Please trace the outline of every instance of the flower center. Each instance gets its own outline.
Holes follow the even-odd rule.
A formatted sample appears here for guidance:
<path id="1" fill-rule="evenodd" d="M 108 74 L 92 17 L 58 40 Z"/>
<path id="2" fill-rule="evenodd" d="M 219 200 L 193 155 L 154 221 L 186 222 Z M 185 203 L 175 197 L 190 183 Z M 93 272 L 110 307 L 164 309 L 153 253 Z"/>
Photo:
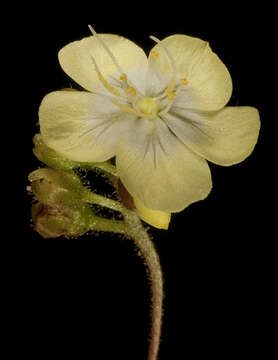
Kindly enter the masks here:
<path id="1" fill-rule="evenodd" d="M 154 99 L 150 97 L 142 97 L 137 101 L 137 105 L 140 111 L 144 114 L 155 116 L 156 116 L 160 109 L 159 103 Z"/>
<path id="2" fill-rule="evenodd" d="M 99 79 L 102 84 L 110 94 L 110 100 L 123 111 L 145 118 L 154 119 L 158 114 L 163 115 L 167 113 L 171 107 L 174 99 L 177 95 L 183 86 L 189 84 L 186 78 L 180 79 L 181 83 L 177 85 L 177 68 L 174 59 L 168 49 L 160 40 L 153 36 L 149 37 L 156 42 L 158 46 L 163 49 L 170 62 L 172 69 L 172 75 L 169 84 L 163 93 L 155 98 L 143 96 L 143 94 L 131 84 L 123 70 L 110 50 L 104 42 L 101 37 L 99 37 L 93 28 L 89 24 L 89 28 L 96 39 L 102 46 L 111 59 L 120 74 L 120 78 L 121 83 L 120 87 L 116 87 L 109 84 L 102 74 L 93 56 L 90 55 L 92 61 Z M 160 55 L 153 50 L 151 53 L 151 57 L 156 58 Z M 104 96 L 108 96 L 103 94 L 102 94 Z"/>

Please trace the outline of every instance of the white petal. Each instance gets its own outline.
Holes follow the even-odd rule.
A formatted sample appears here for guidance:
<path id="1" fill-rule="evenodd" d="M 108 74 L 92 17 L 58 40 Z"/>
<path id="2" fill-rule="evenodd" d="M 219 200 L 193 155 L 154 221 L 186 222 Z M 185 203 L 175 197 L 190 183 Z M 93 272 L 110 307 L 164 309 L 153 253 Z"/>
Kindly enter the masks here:
<path id="1" fill-rule="evenodd" d="M 39 119 L 41 132 L 43 140 L 49 147 L 71 160 L 86 162 L 100 161 L 104 161 L 114 156 L 119 142 L 126 133 L 131 124 L 131 120 L 134 116 L 123 112 L 106 98 L 86 92 L 72 91 L 56 91 L 45 96 L 39 108 Z"/>
<path id="2" fill-rule="evenodd" d="M 171 213 L 167 213 L 162 211 L 156 210 L 152 210 L 148 208 L 145 207 L 139 200 L 135 199 L 134 198 L 134 203 L 136 207 L 136 212 L 141 219 L 152 226 L 157 228 L 166 230 L 168 229 L 171 218 Z"/>
<path id="3" fill-rule="evenodd" d="M 218 110 L 225 106 L 229 100 L 232 92 L 232 83 L 230 75 L 226 67 L 216 54 L 212 51 L 208 43 L 200 39 L 184 35 L 172 35 L 162 40 L 162 42 L 167 48 L 171 54 L 176 64 L 177 72 L 177 81 L 185 77 L 189 84 L 184 86 L 190 89 L 191 104 L 194 104 L 194 109 L 207 110 Z M 166 87 L 168 82 L 172 75 L 172 68 L 168 58 L 162 48 L 157 44 L 153 49 L 159 56 L 153 59 L 150 56 L 150 63 L 155 72 L 154 79 L 154 89 L 158 89 L 157 73 L 160 73 L 160 86 L 161 88 L 164 81 Z M 188 101 L 186 93 L 175 100 L 182 104 L 188 108 Z"/>
<path id="4" fill-rule="evenodd" d="M 170 111 L 164 118 L 167 124 L 176 135 L 192 150 L 206 159 L 217 164 L 225 166 L 233 165 L 242 161 L 251 154 L 258 139 L 260 124 L 259 114 L 256 108 L 248 107 L 228 107 L 216 112 L 200 112 L 181 109 L 173 106 Z"/>
<path id="5" fill-rule="evenodd" d="M 121 180 L 132 196 L 142 202 L 144 206 L 153 210 L 158 210 L 166 212 L 175 212 L 180 211 L 193 202 L 203 199 L 207 196 L 211 189 L 211 179 L 209 167 L 206 161 L 193 153 L 185 146 L 170 132 L 165 124 L 160 119 L 156 119 L 156 123 L 147 119 L 138 119 L 134 132 L 122 143 L 116 156 L 117 166 Z"/>
<path id="6" fill-rule="evenodd" d="M 102 84 L 99 80 L 92 61 L 91 56 L 93 56 L 102 74 L 107 81 L 111 82 L 113 77 L 119 80 L 121 75 L 113 62 L 107 52 L 94 36 L 90 36 L 81 40 L 70 43 L 61 49 L 58 55 L 61 66 L 70 77 L 84 88 L 92 92 L 105 91 Z M 131 41 L 121 36 L 109 34 L 97 34 L 102 39 L 114 56 L 116 60 L 131 81 L 141 89 L 144 87 L 145 77 L 148 61 L 145 53 L 141 48 Z"/>

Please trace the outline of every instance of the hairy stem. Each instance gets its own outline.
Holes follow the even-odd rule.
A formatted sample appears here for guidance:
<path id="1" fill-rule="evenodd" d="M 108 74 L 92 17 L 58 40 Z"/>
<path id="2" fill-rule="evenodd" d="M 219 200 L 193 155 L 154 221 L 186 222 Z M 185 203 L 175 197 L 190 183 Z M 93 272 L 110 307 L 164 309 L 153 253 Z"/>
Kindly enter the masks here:
<path id="1" fill-rule="evenodd" d="M 107 161 L 106 162 L 92 163 L 79 163 L 79 164 L 81 168 L 85 168 L 91 170 L 95 170 L 93 169 L 97 168 L 105 172 L 105 176 L 113 183 L 115 183 L 118 177 L 117 176 L 117 170 L 115 166 Z"/>
<path id="2" fill-rule="evenodd" d="M 115 200 L 104 197 L 104 196 L 93 193 L 89 190 L 84 193 L 83 200 L 84 201 L 88 203 L 95 204 L 112 209 L 113 210 L 122 212 L 123 208 L 122 204 Z"/>
<path id="3" fill-rule="evenodd" d="M 126 224 L 126 234 L 132 238 L 139 249 L 144 259 L 145 263 L 148 268 L 148 274 L 151 281 L 151 300 L 152 304 L 151 319 L 152 323 L 148 356 L 148 360 L 156 360 L 157 358 L 159 348 L 161 331 L 162 321 L 163 291 L 163 277 L 161 268 L 159 258 L 153 243 L 152 243 L 147 232 L 142 225 L 139 219 L 135 213 L 131 211 L 125 211 L 124 213 Z"/>
<path id="4" fill-rule="evenodd" d="M 122 220 L 117 220 L 107 219 L 93 215 L 92 216 L 90 220 L 89 230 L 97 231 L 110 232 L 125 234 L 126 223 Z"/>

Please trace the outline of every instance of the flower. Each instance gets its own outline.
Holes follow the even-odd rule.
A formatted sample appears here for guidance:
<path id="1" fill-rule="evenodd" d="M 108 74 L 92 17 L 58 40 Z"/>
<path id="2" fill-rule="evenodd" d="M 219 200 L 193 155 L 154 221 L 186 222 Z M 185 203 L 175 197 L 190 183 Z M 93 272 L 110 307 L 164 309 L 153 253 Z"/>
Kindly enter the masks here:
<path id="1" fill-rule="evenodd" d="M 180 211 L 192 203 L 204 199 L 209 193 L 212 187 L 211 175 L 207 160 L 226 167 L 243 161 L 252 151 L 257 141 L 260 125 L 259 114 L 256 108 L 246 106 L 240 107 L 226 106 L 232 94 L 232 82 L 228 70 L 206 41 L 196 38 L 180 34 L 167 37 L 161 41 L 151 36 L 156 44 L 147 57 L 143 50 L 134 43 L 122 36 L 106 34 L 98 34 L 90 27 L 93 35 L 67 45 L 60 50 L 58 57 L 62 68 L 71 78 L 83 87 L 85 91 L 55 91 L 45 96 L 39 108 L 39 119 L 42 138 L 45 144 L 70 160 L 82 162 L 102 162 L 116 156 L 116 166 L 122 183 L 141 208 L 168 213 Z"/>

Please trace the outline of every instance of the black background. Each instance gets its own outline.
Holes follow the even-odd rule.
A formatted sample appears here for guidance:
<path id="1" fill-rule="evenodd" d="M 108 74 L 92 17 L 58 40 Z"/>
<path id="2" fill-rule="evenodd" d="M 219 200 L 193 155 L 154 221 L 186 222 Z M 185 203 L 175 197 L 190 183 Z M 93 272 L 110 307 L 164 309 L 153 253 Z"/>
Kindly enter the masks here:
<path id="1" fill-rule="evenodd" d="M 24 44 L 19 54 L 21 95 L 23 112 L 21 122 L 23 142 L 21 163 L 23 206 L 20 215 L 22 226 L 14 226 L 20 230 L 12 251 L 16 256 L 12 299 L 14 320 L 11 332 L 19 336 L 18 346 L 21 352 L 35 358 L 46 356 L 110 359 L 146 359 L 149 329 L 149 287 L 142 261 L 136 254 L 132 241 L 111 235 L 87 235 L 75 240 L 44 240 L 30 228 L 31 197 L 26 194 L 27 174 L 41 165 L 32 154 L 32 137 L 38 131 L 37 118 L 38 107 L 43 96 L 51 91 L 69 86 L 71 80 L 63 73 L 56 56 L 60 48 L 70 42 L 89 35 L 87 24 L 91 24 L 98 32 L 116 33 L 134 41 L 148 52 L 153 45 L 149 35 L 161 38 L 178 32 L 206 39 L 228 68 L 232 76 L 234 88 L 230 106 L 248 105 L 258 108 L 261 114 L 262 128 L 258 143 L 252 155 L 242 163 L 231 167 L 222 167 L 210 164 L 213 182 L 213 190 L 207 199 L 192 205 L 181 213 L 173 215 L 169 231 L 150 230 L 161 260 L 165 283 L 164 319 L 159 360 L 179 358 L 196 359 L 202 356 L 225 359 L 231 357 L 265 354 L 272 341 L 271 334 L 266 337 L 272 288 L 269 279 L 273 265 L 270 252 L 272 245 L 264 232 L 262 175 L 265 152 L 265 133 L 266 113 L 264 103 L 264 76 L 260 71 L 266 47 L 265 34 L 260 25 L 265 13 L 254 5 L 245 9 L 239 3 L 205 7 L 199 4 L 191 8 L 186 4 L 152 3 L 108 3 L 84 5 L 79 2 L 58 10 L 56 4 L 29 9 L 24 7 L 16 39 Z"/>

